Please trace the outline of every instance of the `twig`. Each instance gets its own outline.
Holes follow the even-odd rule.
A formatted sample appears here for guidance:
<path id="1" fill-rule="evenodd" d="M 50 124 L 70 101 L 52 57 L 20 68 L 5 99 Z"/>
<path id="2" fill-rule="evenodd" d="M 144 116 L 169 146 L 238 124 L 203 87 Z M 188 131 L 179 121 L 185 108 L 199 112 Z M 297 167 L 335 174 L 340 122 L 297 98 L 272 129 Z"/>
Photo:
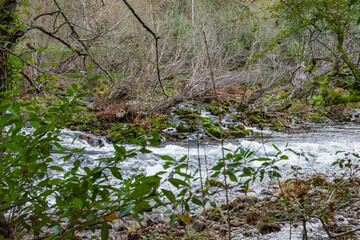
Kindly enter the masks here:
<path id="1" fill-rule="evenodd" d="M 161 38 L 155 34 L 156 33 L 149 28 L 146 24 L 139 16 L 135 11 L 131 5 L 126 1 L 128 0 L 122 0 L 127 7 L 132 13 L 134 16 L 139 22 L 153 37 L 155 41 L 156 60 L 157 78 L 163 93 L 166 97 L 169 97 L 166 93 L 163 85 L 161 81 L 161 77 L 159 63 L 159 55 L 158 44 L 158 40 Z"/>
<path id="2" fill-rule="evenodd" d="M 212 64 L 206 37 L 205 30 L 203 30 L 204 43 L 209 64 L 210 74 L 215 95 L 217 103 L 219 119 L 220 123 L 219 126 L 220 132 L 222 156 L 223 160 L 225 155 L 224 153 L 223 138 L 223 132 L 221 124 L 222 124 L 222 118 L 220 113 L 220 109 L 219 100 L 216 88 L 214 75 L 213 73 Z M 227 209 L 227 214 L 228 232 L 228 239 L 231 240 L 231 225 L 229 201 L 229 196 L 227 182 L 227 178 L 225 173 L 226 169 L 227 171 L 225 161 L 224 159 L 224 175 L 225 193 Z"/>

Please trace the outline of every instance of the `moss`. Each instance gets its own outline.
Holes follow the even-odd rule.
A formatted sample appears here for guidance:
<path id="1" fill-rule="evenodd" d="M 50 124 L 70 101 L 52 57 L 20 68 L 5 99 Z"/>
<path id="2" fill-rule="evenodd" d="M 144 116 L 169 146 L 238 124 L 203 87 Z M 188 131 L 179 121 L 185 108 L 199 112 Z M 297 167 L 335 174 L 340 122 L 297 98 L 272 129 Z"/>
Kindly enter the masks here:
<path id="1" fill-rule="evenodd" d="M 174 112 L 178 115 L 181 116 L 185 115 L 194 114 L 198 115 L 199 113 L 197 111 L 190 109 L 178 109 Z"/>
<path id="2" fill-rule="evenodd" d="M 231 136 L 238 138 L 246 137 L 248 135 L 243 131 L 239 130 L 237 131 L 231 131 Z"/>
<path id="3" fill-rule="evenodd" d="M 233 117 L 233 121 L 237 122 L 241 120 L 242 120 L 242 116 L 237 114 L 238 115 L 234 115 Z"/>
<path id="4" fill-rule="evenodd" d="M 230 125 L 227 127 L 231 130 L 235 131 L 239 130 L 243 130 L 246 128 L 244 126 L 240 124 L 241 125 Z"/>
<path id="5" fill-rule="evenodd" d="M 239 103 L 235 105 L 234 104 L 235 109 L 239 112 L 241 112 L 245 111 L 245 110 L 247 107 L 247 105 L 243 103 Z"/>
<path id="6" fill-rule="evenodd" d="M 221 109 L 221 110 L 216 106 L 211 105 L 207 105 L 205 108 L 205 110 L 211 113 L 211 115 L 218 116 L 222 116 L 226 115 L 226 111 L 225 109 Z"/>
<path id="7" fill-rule="evenodd" d="M 204 123 L 206 123 L 211 122 L 210 118 L 204 117 L 202 119 L 203 124 Z"/>
<path id="8" fill-rule="evenodd" d="M 210 128 L 206 128 L 207 133 L 211 135 L 212 136 L 217 137 L 215 138 L 227 137 L 228 135 L 225 131 L 221 131 L 221 130 L 215 127 L 208 127 Z"/>
<path id="9" fill-rule="evenodd" d="M 280 131 L 283 127 L 283 126 L 280 122 L 276 120 L 277 121 L 273 121 L 272 123 L 273 125 L 271 129 L 275 131 Z"/>
<path id="10" fill-rule="evenodd" d="M 250 122 L 254 123 L 255 124 L 259 124 L 261 120 L 261 117 L 258 115 L 253 115 L 249 117 Z"/>
<path id="11" fill-rule="evenodd" d="M 199 118 L 199 115 L 197 114 L 185 114 L 187 115 L 182 115 L 179 117 L 180 119 L 185 121 L 194 120 Z"/>

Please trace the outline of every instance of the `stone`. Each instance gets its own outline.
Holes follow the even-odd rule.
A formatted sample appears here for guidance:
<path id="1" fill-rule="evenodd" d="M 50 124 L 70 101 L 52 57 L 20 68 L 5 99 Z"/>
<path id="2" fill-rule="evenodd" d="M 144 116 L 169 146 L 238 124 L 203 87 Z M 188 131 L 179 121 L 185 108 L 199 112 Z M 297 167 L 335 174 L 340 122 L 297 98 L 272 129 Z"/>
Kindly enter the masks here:
<path id="1" fill-rule="evenodd" d="M 216 224 L 214 225 L 213 226 L 214 231 L 215 230 L 218 230 L 222 227 L 220 225 Z"/>
<path id="2" fill-rule="evenodd" d="M 265 189 L 263 189 L 260 193 L 260 194 L 265 195 L 269 195 L 270 196 L 274 195 L 274 193 Z"/>
<path id="3" fill-rule="evenodd" d="M 274 232 L 277 232 L 281 230 L 281 227 L 279 225 L 275 224 L 265 224 L 261 226 L 259 230 L 261 234 L 266 234 Z"/>
<path id="4" fill-rule="evenodd" d="M 78 234 L 76 234 L 70 239 L 73 240 L 83 240 L 83 239 L 82 235 Z"/>
<path id="5" fill-rule="evenodd" d="M 354 204 L 354 207 L 360 208 L 360 201 L 356 201 Z"/>
<path id="6" fill-rule="evenodd" d="M 202 222 L 198 220 L 197 220 L 192 224 L 192 228 L 197 232 L 201 232 L 205 230 L 206 229 L 206 225 Z"/>
<path id="7" fill-rule="evenodd" d="M 279 199 L 276 197 L 271 197 L 270 200 L 270 202 L 277 202 Z"/>
<path id="8" fill-rule="evenodd" d="M 252 227 L 250 225 L 246 224 L 245 223 L 242 227 L 243 229 L 248 230 L 252 229 Z"/>
<path id="9" fill-rule="evenodd" d="M 244 202 L 248 204 L 250 206 L 256 205 L 255 204 L 254 200 L 249 197 L 245 197 L 244 200 Z"/>
<path id="10" fill-rule="evenodd" d="M 355 219 L 348 219 L 348 223 L 352 225 L 358 225 L 359 223 L 359 221 Z"/>

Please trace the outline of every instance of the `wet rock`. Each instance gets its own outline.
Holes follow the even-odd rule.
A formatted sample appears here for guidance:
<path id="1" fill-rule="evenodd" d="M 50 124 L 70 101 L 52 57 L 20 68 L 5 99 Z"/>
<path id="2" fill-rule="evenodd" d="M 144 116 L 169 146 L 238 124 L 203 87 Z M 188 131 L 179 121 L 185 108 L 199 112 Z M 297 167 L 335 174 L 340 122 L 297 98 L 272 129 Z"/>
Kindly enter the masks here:
<path id="1" fill-rule="evenodd" d="M 183 133 L 188 132 L 189 128 L 182 124 L 179 124 L 176 128 L 177 132 L 179 133 Z"/>
<path id="2" fill-rule="evenodd" d="M 281 230 L 281 227 L 279 225 L 275 224 L 264 224 L 266 225 L 262 225 L 259 230 L 261 234 L 266 234 L 274 232 L 277 232 Z"/>
<path id="3" fill-rule="evenodd" d="M 264 189 L 259 193 L 262 195 L 266 195 L 270 196 L 274 195 L 274 193 L 266 189 Z"/>
<path id="4" fill-rule="evenodd" d="M 192 224 L 192 228 L 197 232 L 201 232 L 205 230 L 206 229 L 206 225 L 202 222 L 198 220 L 196 221 Z"/>
<path id="5" fill-rule="evenodd" d="M 256 205 L 255 204 L 254 200 L 249 197 L 245 197 L 244 200 L 244 202 L 248 204 L 250 206 Z"/>
<path id="6" fill-rule="evenodd" d="M 104 146 L 103 141 L 101 139 L 89 138 L 88 141 L 87 141 L 90 146 L 95 147 Z"/>

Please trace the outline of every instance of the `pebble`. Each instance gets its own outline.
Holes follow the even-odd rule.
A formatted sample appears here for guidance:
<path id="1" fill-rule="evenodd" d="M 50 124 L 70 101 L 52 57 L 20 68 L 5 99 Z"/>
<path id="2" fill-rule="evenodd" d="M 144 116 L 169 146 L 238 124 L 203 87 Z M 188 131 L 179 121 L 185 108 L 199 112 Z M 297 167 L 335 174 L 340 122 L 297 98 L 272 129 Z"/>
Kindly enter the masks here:
<path id="1" fill-rule="evenodd" d="M 255 205 L 255 204 L 254 200 L 249 197 L 245 197 L 244 200 L 244 202 L 251 206 Z"/>
<path id="2" fill-rule="evenodd" d="M 260 193 L 260 194 L 265 195 L 273 195 L 275 194 L 270 191 L 263 189 Z"/>
<path id="3" fill-rule="evenodd" d="M 206 225 L 202 222 L 198 220 L 196 221 L 192 224 L 192 227 L 195 231 L 200 232 L 204 231 L 206 229 Z"/>
<path id="4" fill-rule="evenodd" d="M 354 204 L 354 207 L 360 208 L 360 201 L 356 201 Z"/>
<path id="5" fill-rule="evenodd" d="M 359 223 L 359 221 L 355 219 L 348 219 L 348 223 L 352 225 L 358 225 Z"/>
<path id="6" fill-rule="evenodd" d="M 213 226 L 214 231 L 215 230 L 219 230 L 220 229 L 220 225 L 216 224 L 214 225 Z"/>
<path id="7" fill-rule="evenodd" d="M 242 227 L 243 229 L 248 230 L 252 229 L 252 227 L 250 225 L 246 224 L 245 223 Z"/>

